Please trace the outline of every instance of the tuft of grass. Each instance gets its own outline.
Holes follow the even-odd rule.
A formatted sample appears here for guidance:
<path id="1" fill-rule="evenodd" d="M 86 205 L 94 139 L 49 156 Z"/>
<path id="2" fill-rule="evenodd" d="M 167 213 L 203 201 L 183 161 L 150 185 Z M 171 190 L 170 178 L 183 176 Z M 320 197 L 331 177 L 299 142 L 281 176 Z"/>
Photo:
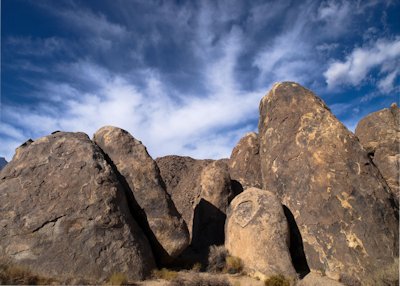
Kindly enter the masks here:
<path id="1" fill-rule="evenodd" d="M 162 279 L 170 281 L 176 279 L 178 275 L 178 272 L 164 268 L 163 268 L 159 270 L 157 269 L 153 270 L 152 275 L 154 278 L 158 279 Z"/>
<path id="2" fill-rule="evenodd" d="M 46 285 L 56 282 L 50 279 L 42 277 L 33 273 L 28 269 L 23 267 L 4 263 L 0 263 L 0 284 L 3 285 Z"/>
<path id="3" fill-rule="evenodd" d="M 198 262 L 194 264 L 191 269 L 193 272 L 200 272 L 202 268 L 202 264 L 199 262 Z"/>
<path id="4" fill-rule="evenodd" d="M 226 258 L 228 255 L 228 253 L 224 246 L 220 246 L 212 245 L 209 249 L 208 262 L 207 271 L 213 273 L 221 272 L 224 270 L 226 263 Z"/>
<path id="5" fill-rule="evenodd" d="M 172 281 L 168 286 L 232 286 L 228 281 L 222 278 L 210 277 L 201 277 L 198 275 L 194 276 L 193 275 L 190 279 L 178 278 Z"/>
<path id="6" fill-rule="evenodd" d="M 290 286 L 290 280 L 289 280 L 282 275 L 280 274 L 278 275 L 274 275 L 270 277 L 266 280 L 264 285 L 267 286 Z"/>
<path id="7" fill-rule="evenodd" d="M 224 270 L 224 272 L 231 274 L 241 273 L 243 270 L 243 264 L 242 260 L 238 257 L 236 257 L 228 255 L 226 258 L 226 264 Z"/>
<path id="8" fill-rule="evenodd" d="M 107 284 L 110 285 L 126 285 L 128 284 L 128 280 L 125 274 L 121 273 L 113 273 L 108 280 Z"/>

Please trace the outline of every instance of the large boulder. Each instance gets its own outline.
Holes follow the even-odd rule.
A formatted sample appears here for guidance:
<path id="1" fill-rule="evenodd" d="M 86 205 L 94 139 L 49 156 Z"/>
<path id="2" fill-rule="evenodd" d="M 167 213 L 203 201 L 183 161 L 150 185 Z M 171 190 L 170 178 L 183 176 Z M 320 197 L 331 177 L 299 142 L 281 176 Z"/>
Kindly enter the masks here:
<path id="1" fill-rule="evenodd" d="M 260 106 L 259 133 L 261 166 L 264 188 L 275 192 L 294 217 L 304 241 L 304 249 L 310 269 L 336 279 L 344 275 L 350 275 L 365 282 L 372 278 L 374 272 L 387 265 L 393 264 L 398 253 L 398 209 L 388 186 L 353 133 L 347 130 L 330 111 L 324 102 L 307 89 L 293 82 L 276 83 L 271 91 L 261 100 Z"/>
<path id="2" fill-rule="evenodd" d="M 157 157 L 156 162 L 160 170 L 160 173 L 165 183 L 167 192 L 169 193 L 177 209 L 185 221 L 188 227 L 190 233 L 190 237 L 192 237 L 193 227 L 193 220 L 195 207 L 199 203 L 199 199 L 201 194 L 201 173 L 206 166 L 213 162 L 212 160 L 197 160 L 189 157 L 185 157 L 172 155 L 158 158 Z"/>
<path id="3" fill-rule="evenodd" d="M 164 188 L 164 184 L 157 166 L 155 162 L 148 153 L 145 146 L 126 131 L 117 127 L 105 126 L 98 130 L 94 135 L 93 139 L 96 144 L 105 152 L 125 183 L 125 187 L 129 189 L 138 205 L 135 208 L 139 222 L 149 238 L 155 253 L 162 263 L 167 263 L 180 254 L 189 244 L 189 234 L 186 224 L 176 209 L 174 204 Z"/>
<path id="4" fill-rule="evenodd" d="M 125 193 L 111 167 L 106 161 L 102 152 L 84 133 L 70 133 L 58 132 L 33 142 L 30 141 L 17 149 L 14 157 L 0 173 L 0 258 L 8 260 L 17 265 L 24 265 L 34 272 L 46 277 L 52 277 L 59 281 L 74 281 L 81 279 L 95 283 L 103 282 L 114 273 L 123 272 L 130 279 L 144 279 L 155 265 L 152 252 L 147 239 L 130 213 Z"/>
<path id="5" fill-rule="evenodd" d="M 246 188 L 253 187 L 261 188 L 262 184 L 260 161 L 259 150 L 259 146 L 258 133 L 252 132 L 245 135 L 238 143 L 234 148 L 231 154 L 229 162 L 229 168 L 231 179 L 237 181 L 241 184 L 244 189 Z"/>
<path id="6" fill-rule="evenodd" d="M 390 109 L 386 108 L 368 115 L 359 122 L 356 128 L 355 133 L 358 138 L 387 182 L 392 191 L 397 197 L 400 196 L 400 184 L 399 180 L 400 160 L 400 110 L 396 104 L 392 104 Z"/>
<path id="7" fill-rule="evenodd" d="M 297 278 L 296 272 L 292 264 L 289 248 L 289 227 L 280 201 L 274 193 L 256 188 L 248 188 L 239 195 L 235 197 L 231 203 L 227 216 L 225 235 L 226 239 L 225 246 L 229 253 L 233 256 L 239 257 L 242 261 L 248 273 L 258 276 L 265 277 L 281 274 L 287 277 Z"/>
<path id="8" fill-rule="evenodd" d="M 204 167 L 200 175 L 200 194 L 197 205 L 195 206 L 193 218 L 193 229 L 192 246 L 197 249 L 208 249 L 212 245 L 224 245 L 224 229 L 226 217 L 226 211 L 230 202 L 233 198 L 233 193 L 231 189 L 231 180 L 227 164 L 223 161 L 215 161 Z"/>

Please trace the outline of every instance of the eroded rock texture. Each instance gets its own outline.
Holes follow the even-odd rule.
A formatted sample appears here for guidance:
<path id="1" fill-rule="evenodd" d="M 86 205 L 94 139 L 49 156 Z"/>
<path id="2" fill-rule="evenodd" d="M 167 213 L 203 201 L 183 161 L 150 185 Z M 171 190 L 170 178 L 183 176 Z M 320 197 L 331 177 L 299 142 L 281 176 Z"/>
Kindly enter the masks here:
<path id="1" fill-rule="evenodd" d="M 254 187 L 261 188 L 262 185 L 261 172 L 259 150 L 259 142 L 257 133 L 252 132 L 247 134 L 242 138 L 240 140 L 233 150 L 229 162 L 229 168 L 231 179 L 238 181 L 242 185 L 243 189 Z"/>
<path id="2" fill-rule="evenodd" d="M 400 165 L 400 110 L 396 104 L 393 104 L 388 110 L 387 108 L 373 113 L 365 117 L 358 124 L 355 133 L 358 138 L 387 182 L 393 193 L 398 199 L 400 195 L 399 175 Z"/>
<path id="3" fill-rule="evenodd" d="M 248 272 L 261 277 L 281 274 L 287 277 L 296 277 L 296 272 L 292 265 L 291 257 L 289 251 L 289 227 L 280 201 L 274 193 L 256 188 L 249 188 L 233 199 L 228 211 L 226 225 L 226 235 L 225 247 L 231 255 L 241 258 Z"/>
<path id="4" fill-rule="evenodd" d="M 48 277 L 53 277 L 60 281 L 71 279 L 82 279 L 100 283 L 115 273 L 122 272 L 130 279 L 144 279 L 155 265 L 152 252 L 147 239 L 131 215 L 127 203 L 126 195 L 110 165 L 106 161 L 100 149 L 83 133 L 71 133 L 59 132 L 32 142 L 28 142 L 16 150 L 15 158 L 0 172 L 0 257 L 8 259 L 18 265 L 25 265 L 35 273 Z"/>
<path id="5" fill-rule="evenodd" d="M 189 234 L 186 224 L 176 209 L 174 204 L 164 188 L 164 184 L 160 175 L 159 170 L 155 162 L 148 153 L 145 146 L 126 131 L 116 127 L 107 126 L 98 130 L 94 135 L 94 141 L 107 155 L 125 180 L 126 184 L 138 205 L 136 209 L 144 229 L 152 244 L 156 255 L 164 262 L 168 262 L 181 253 L 189 245 Z M 140 214 L 142 209 L 145 214 Z"/>
<path id="6" fill-rule="evenodd" d="M 398 210 L 394 203 L 393 197 L 386 183 L 355 136 L 342 125 L 329 110 L 322 100 L 315 96 L 312 92 L 293 82 L 276 83 L 269 93 L 261 100 L 260 107 L 259 132 L 261 166 L 264 188 L 274 192 L 279 196 L 282 202 L 293 214 L 302 235 L 305 253 L 311 270 L 322 272 L 332 278 L 338 279 L 343 274 L 354 276 L 363 281 L 370 279 L 374 273 L 386 265 L 394 264 L 394 257 L 398 255 Z"/>

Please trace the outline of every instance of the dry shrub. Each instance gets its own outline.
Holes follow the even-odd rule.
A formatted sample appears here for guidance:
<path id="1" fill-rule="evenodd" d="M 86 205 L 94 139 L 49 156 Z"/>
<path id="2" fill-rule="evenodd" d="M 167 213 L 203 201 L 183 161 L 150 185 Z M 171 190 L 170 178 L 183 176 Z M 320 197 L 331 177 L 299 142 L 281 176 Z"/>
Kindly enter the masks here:
<path id="1" fill-rule="evenodd" d="M 160 269 L 162 270 L 155 269 L 157 270 L 153 270 L 152 275 L 154 278 L 158 279 L 162 279 L 170 281 L 176 279 L 178 275 L 178 272 L 164 268 Z"/>
<path id="2" fill-rule="evenodd" d="M 210 246 L 209 250 L 208 261 L 207 271 L 213 273 L 221 272 L 224 270 L 226 263 L 226 258 L 228 255 L 228 253 L 224 246 L 220 246 L 212 245 L 214 246 Z"/>
<path id="3" fill-rule="evenodd" d="M 191 269 L 193 272 L 200 272 L 202 268 L 202 264 L 198 262 L 194 264 Z"/>
<path id="4" fill-rule="evenodd" d="M 265 286 L 290 286 L 290 280 L 286 279 L 283 275 L 279 274 L 280 275 L 274 275 L 268 278 L 265 282 Z"/>
<path id="5" fill-rule="evenodd" d="M 241 273 L 243 269 L 243 263 L 241 259 L 237 257 L 231 256 L 227 256 L 226 259 L 226 264 L 224 270 L 224 272 L 226 272 L 230 274 Z"/>
<path id="6" fill-rule="evenodd" d="M 202 277 L 198 275 L 194 275 L 190 279 L 178 278 L 172 281 L 168 286 L 232 286 L 226 279 L 214 277 Z"/>
<path id="7" fill-rule="evenodd" d="M 43 285 L 50 284 L 54 282 L 53 280 L 42 277 L 32 273 L 29 269 L 19 266 L 9 264 L 4 262 L 0 264 L 0 284 L 5 285 Z"/>
<path id="8" fill-rule="evenodd" d="M 111 275 L 107 283 L 109 285 L 126 285 L 128 284 L 128 280 L 125 274 L 121 273 L 115 273 Z"/>

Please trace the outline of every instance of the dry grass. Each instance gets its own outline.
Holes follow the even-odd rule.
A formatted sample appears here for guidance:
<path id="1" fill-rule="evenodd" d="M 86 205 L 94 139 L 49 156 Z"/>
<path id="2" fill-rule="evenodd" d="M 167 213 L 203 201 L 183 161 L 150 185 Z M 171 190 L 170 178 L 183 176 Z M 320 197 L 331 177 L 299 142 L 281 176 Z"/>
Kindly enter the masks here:
<path id="1" fill-rule="evenodd" d="M 241 259 L 237 257 L 231 256 L 227 256 L 226 259 L 226 264 L 224 270 L 224 272 L 231 274 L 242 273 L 243 269 L 243 263 Z"/>
<path id="2" fill-rule="evenodd" d="M 265 282 L 265 286 L 290 286 L 290 280 L 289 280 L 282 275 L 281 274 L 279 275 L 275 275 L 268 278 Z"/>
<path id="3" fill-rule="evenodd" d="M 158 279 L 162 279 L 170 281 L 176 279 L 178 275 L 178 272 L 164 268 L 160 269 L 162 270 L 155 269 L 152 273 L 152 277 Z"/>
<path id="4" fill-rule="evenodd" d="M 27 268 L 21 266 L 17 266 L 6 263 L 2 262 L 4 263 L 0 263 L 0 284 L 5 285 L 46 285 L 51 284 L 55 282 L 54 280 L 42 277 L 33 273 Z"/>
<path id="5" fill-rule="evenodd" d="M 107 285 L 126 285 L 128 284 L 128 280 L 125 274 L 121 273 L 115 273 L 113 274 L 112 274 L 107 282 Z"/>
<path id="6" fill-rule="evenodd" d="M 208 261 L 207 271 L 212 273 L 216 273 L 221 272 L 224 270 L 226 263 L 226 258 L 228 255 L 228 253 L 224 246 L 218 246 L 212 245 L 214 246 L 210 246 L 209 250 Z"/>
<path id="7" fill-rule="evenodd" d="M 213 277 L 202 277 L 198 275 L 194 275 L 189 278 L 185 278 L 179 277 L 172 281 L 171 282 L 168 286 L 232 286 L 226 279 Z"/>

